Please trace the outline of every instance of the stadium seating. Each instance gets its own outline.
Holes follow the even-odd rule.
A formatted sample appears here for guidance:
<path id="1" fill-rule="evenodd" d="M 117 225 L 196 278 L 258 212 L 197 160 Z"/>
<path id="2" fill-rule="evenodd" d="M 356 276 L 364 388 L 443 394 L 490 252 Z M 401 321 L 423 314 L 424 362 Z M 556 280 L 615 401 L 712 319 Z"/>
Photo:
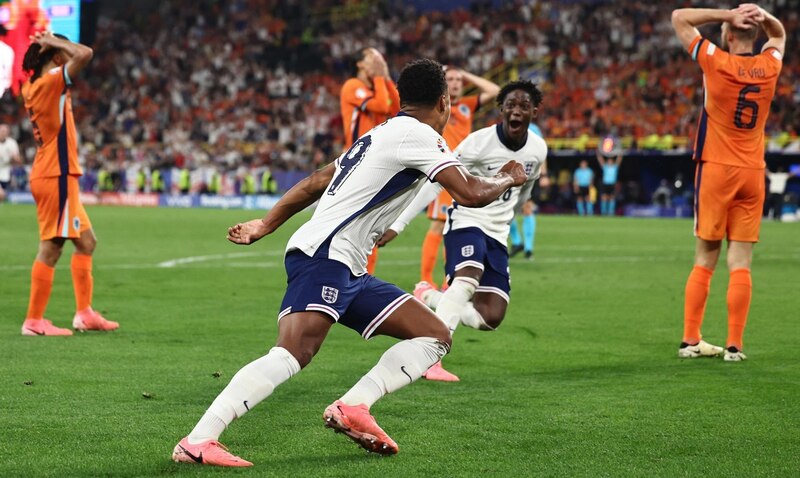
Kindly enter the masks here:
<path id="1" fill-rule="evenodd" d="M 363 47 L 374 46 L 384 52 L 394 77 L 406 61 L 424 55 L 482 74 L 503 64 L 540 82 L 546 94 L 540 124 L 553 149 L 592 149 L 600 136 L 612 132 L 633 148 L 647 149 L 690 148 L 702 93 L 700 73 L 674 37 L 669 21 L 672 4 L 665 2 L 505 2 L 503 9 L 478 8 L 419 13 L 400 2 L 350 2 L 343 8 L 337 2 L 315 1 L 310 11 L 299 11 L 294 2 L 222 2 L 182 0 L 160 3 L 153 12 L 141 13 L 141 9 L 107 14 L 98 22 L 93 63 L 76 83 L 73 100 L 85 161 L 90 170 L 103 167 L 112 172 L 139 168 L 217 168 L 234 177 L 240 169 L 268 167 L 280 177 L 280 171 L 310 171 L 338 153 L 342 135 L 338 104 L 338 88 L 349 75 L 349 57 Z M 790 47 L 767 129 L 772 150 L 798 149 L 797 135 L 800 113 L 794 106 L 800 98 L 800 55 Z M 8 94 L 0 103 L 1 118 L 12 125 L 29 164 L 33 157 L 33 139 L 24 112 Z M 798 16 L 786 6 L 770 6 L 777 16 L 784 19 L 791 44 L 798 43 Z"/>

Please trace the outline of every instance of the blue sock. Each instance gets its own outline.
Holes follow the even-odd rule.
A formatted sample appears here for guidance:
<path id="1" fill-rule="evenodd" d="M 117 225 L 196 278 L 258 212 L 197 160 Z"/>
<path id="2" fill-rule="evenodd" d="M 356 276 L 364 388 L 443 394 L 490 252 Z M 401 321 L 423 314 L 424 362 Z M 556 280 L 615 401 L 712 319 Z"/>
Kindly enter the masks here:
<path id="1" fill-rule="evenodd" d="M 607 202 L 605 199 L 601 199 L 601 215 L 605 215 L 606 213 L 607 206 Z"/>
<path id="2" fill-rule="evenodd" d="M 610 201 L 609 199 L 608 214 L 609 215 L 615 215 L 615 199 L 611 199 Z"/>
<path id="3" fill-rule="evenodd" d="M 581 216 L 585 215 L 584 204 L 584 202 L 580 201 L 578 202 L 577 203 L 577 210 L 579 215 Z"/>
<path id="4" fill-rule="evenodd" d="M 536 226 L 536 220 L 535 215 L 531 214 L 531 215 L 523 217 L 522 226 L 525 244 L 523 249 L 527 252 L 532 252 L 534 247 L 535 234 Z"/>
<path id="5" fill-rule="evenodd" d="M 512 246 L 517 246 L 521 245 L 522 241 L 520 236 L 516 218 L 511 221 L 510 227 L 510 235 Z"/>
<path id="6" fill-rule="evenodd" d="M 592 202 L 588 202 L 587 201 L 586 206 L 587 215 L 592 216 L 593 216 L 594 212 L 594 203 Z"/>

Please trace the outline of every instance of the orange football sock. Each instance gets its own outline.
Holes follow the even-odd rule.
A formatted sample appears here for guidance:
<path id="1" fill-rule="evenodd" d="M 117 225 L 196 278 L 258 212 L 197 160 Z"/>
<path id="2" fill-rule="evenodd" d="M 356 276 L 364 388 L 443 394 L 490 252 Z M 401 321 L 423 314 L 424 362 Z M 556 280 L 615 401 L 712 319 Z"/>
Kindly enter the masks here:
<path id="1" fill-rule="evenodd" d="M 76 311 L 82 311 L 91 306 L 93 290 L 92 263 L 92 256 L 75 253 L 72 256 L 71 265 L 72 279 L 76 302 Z"/>
<path id="2" fill-rule="evenodd" d="M 368 256 L 367 271 L 370 275 L 374 275 L 374 272 L 376 267 L 378 256 L 378 248 L 379 247 L 375 246 L 372 251 L 370 255 Z"/>
<path id="3" fill-rule="evenodd" d="M 45 311 L 48 304 L 54 278 L 55 269 L 37 260 L 34 261 L 31 273 L 31 289 L 28 310 L 26 316 L 27 319 L 42 319 Z"/>
<path id="4" fill-rule="evenodd" d="M 438 255 L 439 248 L 441 244 L 443 237 L 442 235 L 434 232 L 428 231 L 426 235 L 422 246 L 421 265 L 421 280 L 435 285 L 433 277 L 433 271 L 435 267 Z"/>
<path id="5" fill-rule="evenodd" d="M 743 335 L 750 307 L 752 294 L 752 281 L 751 274 L 749 269 L 742 268 L 730 271 L 730 276 L 727 294 L 728 318 L 728 328 L 727 347 L 734 346 L 741 350 L 743 345 Z"/>
<path id="6" fill-rule="evenodd" d="M 704 316 L 713 270 L 708 269 L 699 265 L 695 265 L 692 270 L 687 281 L 685 289 L 684 322 L 684 329 L 683 342 L 691 344 L 695 344 L 699 342 L 702 336 L 700 331 Z"/>

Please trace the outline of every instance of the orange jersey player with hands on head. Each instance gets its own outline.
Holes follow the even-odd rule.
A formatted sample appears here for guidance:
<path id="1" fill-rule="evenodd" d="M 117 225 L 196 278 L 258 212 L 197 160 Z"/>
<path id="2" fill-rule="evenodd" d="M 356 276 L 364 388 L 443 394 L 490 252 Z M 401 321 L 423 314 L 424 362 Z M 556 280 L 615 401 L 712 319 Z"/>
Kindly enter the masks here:
<path id="1" fill-rule="evenodd" d="M 72 330 L 57 327 L 43 317 L 52 289 L 55 267 L 67 239 L 76 246 L 70 263 L 76 302 L 76 313 L 73 320 L 73 327 L 78 330 L 115 330 L 119 324 L 105 319 L 91 308 L 93 290 L 92 255 L 96 245 L 96 239 L 89 219 L 80 200 L 78 179 L 82 174 L 78 159 L 77 136 L 72 110 L 70 90 L 73 80 L 94 56 L 91 48 L 70 41 L 65 37 L 47 32 L 40 32 L 31 37 L 32 42 L 24 57 L 23 68 L 32 75 L 22 88 L 25 107 L 29 114 L 38 148 L 30 176 L 30 188 L 36 203 L 40 237 L 39 249 L 32 268 L 29 307 L 22 328 L 22 335 L 35 336 L 60 335 L 72 335 Z"/>
<path id="2" fill-rule="evenodd" d="M 451 111 L 450 118 L 442 135 L 452 151 L 471 133 L 473 116 L 481 105 L 491 103 L 497 96 L 500 90 L 499 86 L 491 81 L 457 68 L 448 67 L 445 73 L 451 100 Z M 433 273 L 442 241 L 444 225 L 448 209 L 453 203 L 452 197 L 443 189 L 435 200 L 429 204 L 427 213 L 430 220 L 430 226 L 423 243 L 421 259 L 421 281 L 436 285 L 433 277 Z M 477 87 L 480 91 L 479 95 L 463 96 L 465 80 Z"/>
<path id="3" fill-rule="evenodd" d="M 697 130 L 694 155 L 697 165 L 695 181 L 695 222 L 696 248 L 694 266 L 686 285 L 684 311 L 684 332 L 678 355 L 683 358 L 724 355 L 725 361 L 740 361 L 747 358 L 742 351 L 744 330 L 752 297 L 751 265 L 753 246 L 759 239 L 759 231 L 764 199 L 764 149 L 765 125 L 781 68 L 786 38 L 784 27 L 774 16 L 753 4 L 743 4 L 735 9 L 678 9 L 672 13 L 672 24 L 681 42 L 702 69 L 705 89 L 704 102 Z M 727 262 L 730 275 L 727 294 L 728 335 L 725 349 L 703 341 L 700 333 L 712 275 L 721 251 L 722 240 L 728 238 Z M 696 26 L 716 22 L 722 23 L 721 43 L 717 45 L 700 35 Z M 755 41 L 762 27 L 768 38 L 758 54 L 753 53 Z"/>
<path id="4" fill-rule="evenodd" d="M 389 74 L 388 66 L 380 52 L 374 48 L 365 48 L 360 50 L 353 62 L 356 76 L 347 80 L 342 87 L 340 95 L 340 106 L 344 130 L 343 150 L 347 150 L 360 137 L 371 129 L 397 114 L 400 109 L 400 100 L 398 91 Z M 377 261 L 377 247 L 374 247 L 368 258 L 367 270 L 369 274 L 374 274 Z"/>

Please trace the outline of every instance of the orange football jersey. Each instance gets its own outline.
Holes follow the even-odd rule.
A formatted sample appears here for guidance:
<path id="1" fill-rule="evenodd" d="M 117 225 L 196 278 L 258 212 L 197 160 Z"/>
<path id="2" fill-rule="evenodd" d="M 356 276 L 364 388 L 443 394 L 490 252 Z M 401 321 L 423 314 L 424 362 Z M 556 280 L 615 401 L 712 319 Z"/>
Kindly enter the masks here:
<path id="1" fill-rule="evenodd" d="M 479 96 L 474 96 L 462 97 L 459 101 L 451 105 L 451 114 L 447 125 L 446 125 L 442 135 L 452 151 L 471 133 L 472 127 L 473 114 L 479 108 Z"/>
<path id="2" fill-rule="evenodd" d="M 757 55 L 731 55 L 708 40 L 699 36 L 690 43 L 689 51 L 703 71 L 704 90 L 704 103 L 698 125 L 693 158 L 697 161 L 711 162 L 741 167 L 763 169 L 765 165 L 764 155 L 765 147 L 765 126 L 782 64 L 782 56 L 777 49 L 771 48 Z"/>
<path id="3" fill-rule="evenodd" d="M 348 149 L 358 138 L 377 125 L 385 121 L 399 112 L 400 104 L 399 94 L 393 82 L 389 79 L 382 77 L 373 77 L 373 89 L 370 89 L 367 85 L 357 78 L 352 78 L 346 81 L 341 90 L 340 97 L 340 107 L 344 130 L 344 142 L 343 149 Z"/>
<path id="4" fill-rule="evenodd" d="M 34 135 L 38 147 L 32 169 L 30 179 L 68 175 L 81 176 L 82 172 L 78 160 L 77 135 L 72 110 L 70 90 L 71 82 L 64 66 L 45 71 L 35 82 L 26 81 L 22 89 L 24 105 L 30 116 Z"/>

